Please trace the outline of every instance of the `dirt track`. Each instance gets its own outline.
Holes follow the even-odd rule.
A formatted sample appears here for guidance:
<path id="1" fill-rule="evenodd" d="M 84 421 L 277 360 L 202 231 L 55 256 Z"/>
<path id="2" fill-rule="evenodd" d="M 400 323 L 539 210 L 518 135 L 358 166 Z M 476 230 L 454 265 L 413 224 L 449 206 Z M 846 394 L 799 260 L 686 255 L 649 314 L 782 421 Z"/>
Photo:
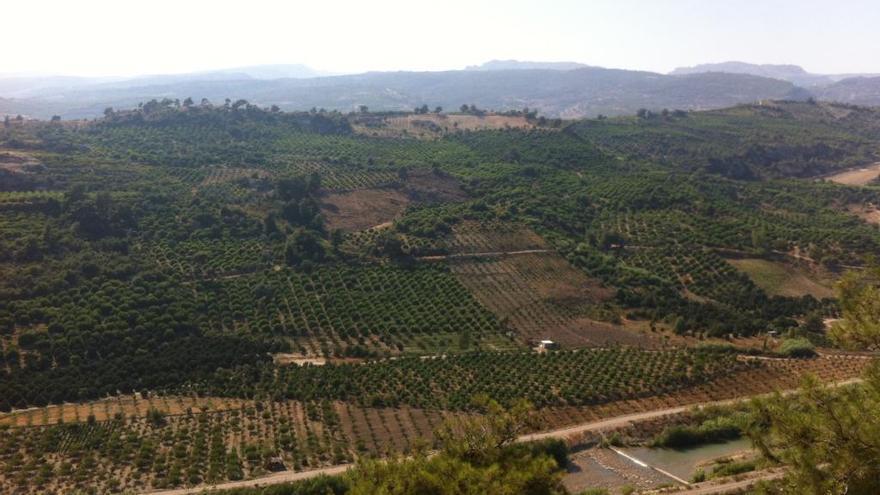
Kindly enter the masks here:
<path id="1" fill-rule="evenodd" d="M 630 423 L 657 418 L 669 415 L 682 413 L 693 407 L 732 404 L 749 398 L 745 397 L 736 399 L 660 409 L 646 412 L 625 415 L 545 432 L 521 436 L 518 441 L 522 442 L 553 438 L 564 439 L 581 433 L 603 431 L 626 426 Z M 144 492 L 155 495 L 185 495 L 196 494 L 216 489 L 227 489 L 271 485 L 312 478 L 317 476 L 342 474 L 354 465 L 345 464 L 336 466 L 306 471 L 277 473 L 267 476 L 253 479 L 189 488 Z M 727 484 L 694 488 L 687 491 L 675 493 L 685 493 L 689 495 L 706 495 L 718 493 L 726 493 L 750 486 L 757 478 L 733 482 Z M 835 383 L 831 386 L 843 386 L 861 382 L 861 379 L 856 378 Z M 781 472 L 767 473 L 765 480 L 781 476 Z M 798 391 L 796 389 L 783 391 L 783 395 L 789 395 Z"/>
<path id="2" fill-rule="evenodd" d="M 719 495 L 733 493 L 739 493 L 743 490 L 751 487 L 759 481 L 767 481 L 781 478 L 785 474 L 785 470 L 776 469 L 757 473 L 753 476 L 742 480 L 737 480 L 719 484 L 714 484 L 711 482 L 695 485 L 689 489 L 672 493 L 676 495 Z"/>
<path id="3" fill-rule="evenodd" d="M 451 259 L 476 258 L 485 257 L 497 257 L 544 253 L 553 252 L 553 250 L 547 249 L 529 249 L 531 250 L 509 251 L 499 251 L 470 253 L 464 253 L 445 255 L 425 256 L 417 258 L 420 260 L 429 261 L 439 261 Z"/>

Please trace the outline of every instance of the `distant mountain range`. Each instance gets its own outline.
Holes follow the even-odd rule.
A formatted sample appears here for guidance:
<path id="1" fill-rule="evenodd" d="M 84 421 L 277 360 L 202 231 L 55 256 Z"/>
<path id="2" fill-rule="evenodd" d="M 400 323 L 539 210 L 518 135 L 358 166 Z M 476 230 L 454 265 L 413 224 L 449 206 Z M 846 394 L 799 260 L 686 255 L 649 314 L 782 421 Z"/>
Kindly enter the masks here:
<path id="1" fill-rule="evenodd" d="M 106 107 L 131 108 L 151 99 L 208 99 L 214 103 L 242 99 L 264 106 L 276 105 L 286 110 L 302 110 L 314 107 L 350 111 L 363 104 L 374 110 L 408 110 L 424 104 L 455 110 L 464 103 L 495 110 L 532 108 L 549 117 L 573 118 L 633 114 L 641 108 L 652 110 L 669 109 L 696 110 L 718 108 L 770 99 L 802 100 L 812 97 L 869 105 L 880 105 L 880 78 L 856 78 L 811 74 L 796 66 L 758 65 L 733 62 L 677 69 L 670 74 L 593 67 L 573 62 L 530 62 L 496 60 L 461 70 L 434 72 L 370 72 L 361 74 L 329 76 L 302 65 L 276 65 L 243 67 L 187 74 L 146 76 L 134 78 L 0 77 L 0 114 L 19 114 L 42 118 L 59 115 L 67 119 L 100 116 Z"/>
<path id="2" fill-rule="evenodd" d="M 783 80 L 808 88 L 816 86 L 827 86 L 848 78 L 878 76 L 879 74 L 821 74 L 809 73 L 801 67 L 796 65 L 753 64 L 735 61 L 704 64 L 689 67 L 676 68 L 669 74 L 674 75 L 689 75 L 699 73 L 716 72 L 738 74 L 746 74 Z"/>

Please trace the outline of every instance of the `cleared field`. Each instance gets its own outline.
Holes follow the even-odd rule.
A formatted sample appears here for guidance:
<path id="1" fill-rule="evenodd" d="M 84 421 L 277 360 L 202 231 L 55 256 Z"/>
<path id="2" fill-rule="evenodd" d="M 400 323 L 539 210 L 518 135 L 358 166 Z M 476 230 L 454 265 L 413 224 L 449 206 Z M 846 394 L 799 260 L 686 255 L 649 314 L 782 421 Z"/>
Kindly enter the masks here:
<path id="1" fill-rule="evenodd" d="M 865 185 L 880 177 L 880 163 L 874 163 L 876 164 L 861 168 L 843 172 L 827 177 L 827 180 L 846 185 Z"/>
<path id="2" fill-rule="evenodd" d="M 614 293 L 587 276 L 557 253 L 551 251 L 505 256 L 450 258 L 448 262 L 453 273 L 481 304 L 490 310 L 504 323 L 508 325 L 525 341 L 551 339 L 569 347 L 620 344 L 649 347 L 658 343 L 655 338 L 607 321 L 616 319 L 616 314 L 608 305 Z M 447 242 L 452 253 L 503 253 L 545 249 L 549 247 L 543 239 L 526 227 L 502 223 L 482 224 L 475 222 L 464 222 L 454 228 L 453 237 Z"/>
<path id="3" fill-rule="evenodd" d="M 449 261 L 452 271 L 463 285 L 468 288 L 477 300 L 516 331 L 523 340 L 551 339 L 567 346 L 599 346 L 619 344 L 649 347 L 657 343 L 651 337 L 599 319 L 612 317 L 613 313 L 604 305 L 612 299 L 613 293 L 588 277 L 556 253 L 536 253 L 490 259 L 466 258 Z"/>
<path id="4" fill-rule="evenodd" d="M 401 172 L 393 186 L 377 188 L 366 188 L 327 193 L 321 199 L 321 209 L 329 228 L 341 230 L 345 232 L 356 232 L 387 224 L 399 216 L 410 204 L 417 203 L 457 202 L 468 198 L 459 182 L 451 176 L 424 169 Z"/>
<path id="5" fill-rule="evenodd" d="M 394 189 L 362 189 L 353 191 L 327 194 L 322 199 L 322 213 L 325 217 L 328 228 L 351 232 L 364 230 L 392 220 L 405 210 L 410 201 L 406 195 Z"/>
<path id="6" fill-rule="evenodd" d="M 818 299 L 834 297 L 830 281 L 819 281 L 815 275 L 811 274 L 800 268 L 788 264 L 760 259 L 744 259 L 728 259 L 727 261 L 748 275 L 751 280 L 770 295 L 775 295 L 795 297 L 810 295 Z"/>

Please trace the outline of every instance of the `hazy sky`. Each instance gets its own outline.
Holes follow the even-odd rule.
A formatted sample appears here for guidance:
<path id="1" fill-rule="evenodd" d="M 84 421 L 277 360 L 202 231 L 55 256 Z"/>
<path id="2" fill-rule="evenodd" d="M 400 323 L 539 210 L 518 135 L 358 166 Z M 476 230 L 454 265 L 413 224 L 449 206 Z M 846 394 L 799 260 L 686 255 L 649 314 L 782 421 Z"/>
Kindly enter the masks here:
<path id="1" fill-rule="evenodd" d="M 453 70 L 492 59 L 567 60 L 595 65 L 666 72 L 677 66 L 729 60 L 800 64 L 813 73 L 880 72 L 878 29 L 880 25 L 880 0 L 540 0 L 536 1 L 436 0 L 197 1 L 193 0 L 0 0 L 2 47 L 0 73 L 43 72 L 83 75 L 119 75 L 170 73 L 257 64 L 302 63 L 320 70 L 339 72 L 375 70 Z"/>

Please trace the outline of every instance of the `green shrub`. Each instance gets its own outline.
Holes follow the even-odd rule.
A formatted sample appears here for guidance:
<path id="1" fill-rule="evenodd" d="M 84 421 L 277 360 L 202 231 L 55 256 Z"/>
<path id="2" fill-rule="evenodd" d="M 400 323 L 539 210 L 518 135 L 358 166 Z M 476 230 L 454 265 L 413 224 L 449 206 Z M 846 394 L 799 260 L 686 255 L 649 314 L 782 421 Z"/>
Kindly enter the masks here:
<path id="1" fill-rule="evenodd" d="M 808 358 L 816 356 L 815 347 L 809 340 L 801 338 L 796 338 L 794 339 L 786 339 L 779 348 L 778 353 L 784 356 L 794 358 Z"/>

